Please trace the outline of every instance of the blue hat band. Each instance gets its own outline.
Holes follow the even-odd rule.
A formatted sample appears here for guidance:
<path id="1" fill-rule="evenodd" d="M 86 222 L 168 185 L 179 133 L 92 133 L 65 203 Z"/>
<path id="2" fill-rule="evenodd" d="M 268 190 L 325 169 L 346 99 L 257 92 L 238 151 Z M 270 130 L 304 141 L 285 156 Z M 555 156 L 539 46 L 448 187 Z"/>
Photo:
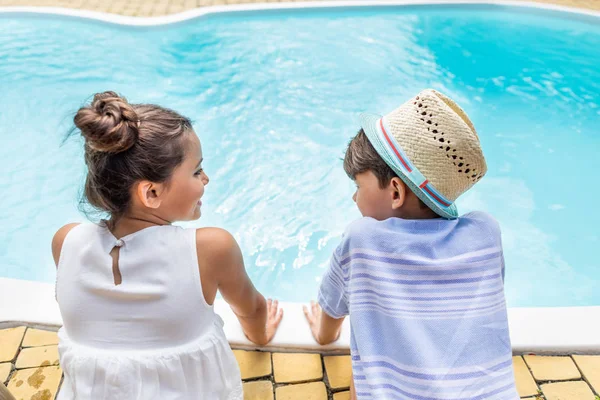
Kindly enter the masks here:
<path id="1" fill-rule="evenodd" d="M 386 126 L 384 118 L 380 118 L 377 122 L 376 127 L 376 132 L 380 140 L 388 154 L 387 160 L 392 162 L 396 168 L 401 170 L 408 179 L 416 186 L 421 189 L 426 196 L 440 207 L 445 209 L 450 207 L 453 203 L 440 194 L 418 169 L 409 159 L 393 137 L 388 134 L 389 130 Z"/>

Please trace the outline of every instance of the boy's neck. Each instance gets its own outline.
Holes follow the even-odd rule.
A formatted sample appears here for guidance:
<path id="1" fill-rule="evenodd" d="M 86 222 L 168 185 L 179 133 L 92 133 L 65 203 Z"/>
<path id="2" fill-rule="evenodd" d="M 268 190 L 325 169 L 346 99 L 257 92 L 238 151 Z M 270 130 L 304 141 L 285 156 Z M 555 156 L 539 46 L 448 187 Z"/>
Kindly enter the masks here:
<path id="1" fill-rule="evenodd" d="M 442 218 L 428 207 L 423 205 L 418 198 L 414 195 L 409 195 L 402 206 L 395 210 L 396 216 L 403 219 L 429 219 Z"/>
<path id="2" fill-rule="evenodd" d="M 442 218 L 430 209 L 419 209 L 417 210 L 398 210 L 397 217 L 403 219 L 415 220 L 422 219 L 431 219 Z"/>

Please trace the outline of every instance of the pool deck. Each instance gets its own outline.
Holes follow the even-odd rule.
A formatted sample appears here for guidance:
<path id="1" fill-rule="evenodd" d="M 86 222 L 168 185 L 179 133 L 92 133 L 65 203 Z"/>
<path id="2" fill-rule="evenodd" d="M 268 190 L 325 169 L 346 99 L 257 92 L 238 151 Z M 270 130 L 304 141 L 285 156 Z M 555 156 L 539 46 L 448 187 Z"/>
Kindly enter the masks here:
<path id="1" fill-rule="evenodd" d="M 0 7 L 9 6 L 59 7 L 70 8 L 117 14 L 126 16 L 149 17 L 163 16 L 182 12 L 201 7 L 223 5 L 237 4 L 291 2 L 296 0 L 265 0 L 261 1 L 253 0 L 108 0 L 104 1 L 90 0 L 0 0 Z M 600 10 L 600 0 L 536 0 L 537 2 L 578 8 L 592 10 Z"/>
<path id="2" fill-rule="evenodd" d="M 350 370 L 350 356 L 346 354 L 252 351 L 233 348 L 240 368 L 244 384 L 245 400 L 340 400 L 349 399 Z M 18 400 L 50 400 L 55 398 L 62 381 L 62 372 L 58 362 L 57 336 L 55 331 L 18 325 L 0 330 L 0 380 Z M 600 356 L 588 355 L 554 356 L 519 355 L 512 357 L 520 398 L 556 400 L 594 400 L 600 391 Z"/>
<path id="3" fill-rule="evenodd" d="M 508 308 L 516 381 L 521 398 L 556 400 L 597 400 L 600 393 L 600 307 L 572 307 L 568 308 Z M 345 321 L 340 339 L 327 347 L 318 346 L 313 340 L 298 303 L 280 303 L 285 312 L 281 326 L 268 348 L 258 348 L 246 339 L 232 311 L 224 301 L 216 300 L 214 309 L 225 321 L 224 329 L 239 362 L 245 389 L 245 400 L 347 400 L 350 374 L 348 319 Z M 56 330 L 63 324 L 54 295 L 54 284 L 0 278 L 0 382 L 5 383 L 18 400 L 53 400 L 59 388 L 63 375 L 58 362 Z"/>

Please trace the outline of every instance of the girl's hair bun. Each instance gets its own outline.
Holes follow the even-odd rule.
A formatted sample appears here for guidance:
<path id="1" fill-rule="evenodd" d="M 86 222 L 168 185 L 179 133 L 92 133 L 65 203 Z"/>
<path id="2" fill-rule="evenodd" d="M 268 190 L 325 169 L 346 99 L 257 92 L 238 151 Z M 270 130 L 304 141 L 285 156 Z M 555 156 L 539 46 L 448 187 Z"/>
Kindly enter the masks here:
<path id="1" fill-rule="evenodd" d="M 74 119 L 75 126 L 80 129 L 81 133 L 90 149 L 98 152 L 115 153 L 123 152 L 131 148 L 137 141 L 139 134 L 139 120 L 133 106 L 128 103 L 126 99 L 111 91 L 95 94 L 91 104 L 79 109 Z"/>

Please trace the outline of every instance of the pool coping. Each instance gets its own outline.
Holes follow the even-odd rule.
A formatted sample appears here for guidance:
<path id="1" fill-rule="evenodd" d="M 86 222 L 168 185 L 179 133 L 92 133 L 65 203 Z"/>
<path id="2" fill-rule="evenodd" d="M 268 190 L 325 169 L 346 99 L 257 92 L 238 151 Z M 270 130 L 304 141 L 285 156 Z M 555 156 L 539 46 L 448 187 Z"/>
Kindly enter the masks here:
<path id="1" fill-rule="evenodd" d="M 600 306 L 588 306 L 590 307 L 508 308 L 508 316 L 511 340 L 514 354 L 600 354 Z M 320 346 L 314 340 L 303 315 L 301 303 L 280 303 L 285 313 L 278 332 L 272 342 L 266 347 L 257 346 L 246 339 L 236 318 L 229 306 L 222 300 L 217 300 L 214 305 L 215 310 L 225 322 L 224 329 L 230 344 L 237 348 L 293 351 L 294 350 L 328 352 L 348 352 L 350 341 L 349 319 L 345 319 L 340 339 L 329 346 Z M 63 324 L 55 297 L 54 284 L 4 278 L 0 278 L 0 328 L 19 325 L 24 323 L 40 327 L 58 327 Z"/>
<path id="2" fill-rule="evenodd" d="M 512 346 L 515 354 L 529 353 L 544 354 L 600 354 L 600 306 L 583 307 L 559 307 L 509 308 L 508 313 Z M 450 1 L 436 0 L 375 0 L 371 1 L 326 1 L 322 2 L 264 3 L 204 7 L 166 16 L 152 17 L 132 17 L 93 11 L 54 7 L 0 7 L 0 13 L 50 14 L 86 18 L 115 24 L 135 26 L 157 26 L 177 23 L 212 14 L 262 10 L 378 6 L 427 5 L 477 5 L 508 6 L 564 12 L 600 18 L 600 12 L 558 5 L 516 1 L 490 0 L 454 0 Z M 24 323 L 48 327 L 57 327 L 62 325 L 60 313 L 54 297 L 54 284 L 5 278 L 0 278 L 0 327 Z M 327 346 L 319 346 L 313 339 L 302 311 L 302 304 L 281 302 L 285 315 L 278 332 L 271 344 L 263 349 L 347 352 L 350 341 L 349 320 L 344 321 L 341 337 L 337 342 Z M 216 300 L 214 310 L 224 319 L 226 335 L 231 344 L 239 348 L 255 349 L 260 348 L 246 339 L 234 314 L 224 301 Z"/>
<path id="3" fill-rule="evenodd" d="M 510 7 L 516 7 L 528 9 L 538 9 L 550 11 L 558 11 L 576 15 L 590 16 L 600 18 L 600 11 L 531 1 L 499 0 L 330 0 L 328 1 L 303 1 L 272 3 L 255 3 L 206 6 L 168 15 L 148 17 L 127 16 L 98 11 L 74 9 L 70 8 L 55 7 L 19 6 L 0 6 L 0 14 L 8 13 L 49 14 L 83 18 L 121 25 L 145 27 L 173 24 L 213 14 L 253 11 L 280 10 L 353 7 L 409 6 L 446 5 L 444 6 L 471 5 Z"/>

